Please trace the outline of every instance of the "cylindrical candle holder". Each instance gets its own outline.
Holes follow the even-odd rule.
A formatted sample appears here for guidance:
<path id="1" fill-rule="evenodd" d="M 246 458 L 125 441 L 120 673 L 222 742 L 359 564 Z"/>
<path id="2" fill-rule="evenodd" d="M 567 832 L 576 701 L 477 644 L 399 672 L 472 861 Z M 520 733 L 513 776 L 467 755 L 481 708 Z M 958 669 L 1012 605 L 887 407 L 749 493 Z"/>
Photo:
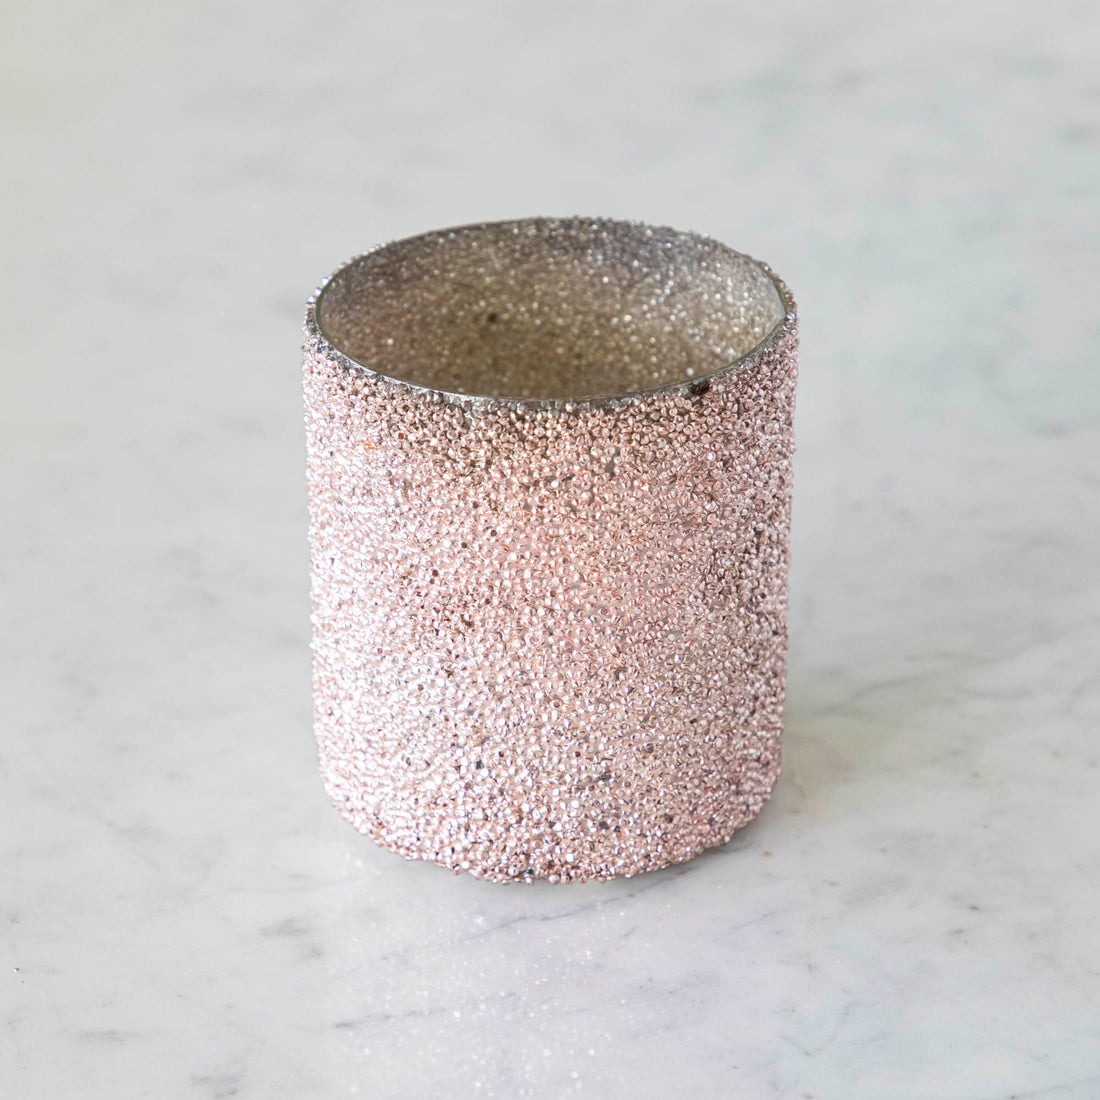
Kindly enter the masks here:
<path id="1" fill-rule="evenodd" d="M 797 325 L 792 295 L 765 265 L 700 235 L 621 220 L 537 218 L 458 227 L 384 245 L 349 262 L 324 283 L 307 306 L 304 354 L 312 574 L 315 728 L 325 789 L 354 827 L 396 852 L 492 880 L 579 881 L 634 874 L 684 860 L 727 839 L 761 810 L 778 776 L 786 658 L 787 577 Z"/>

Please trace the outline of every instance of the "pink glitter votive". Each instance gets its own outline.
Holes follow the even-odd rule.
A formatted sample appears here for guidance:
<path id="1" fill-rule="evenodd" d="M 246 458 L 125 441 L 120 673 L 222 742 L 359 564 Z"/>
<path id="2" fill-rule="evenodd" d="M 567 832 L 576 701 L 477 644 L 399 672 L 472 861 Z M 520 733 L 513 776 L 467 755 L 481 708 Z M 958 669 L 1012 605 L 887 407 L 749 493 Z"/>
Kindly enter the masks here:
<path id="1" fill-rule="evenodd" d="M 605 879 L 659 868 L 723 843 L 761 810 L 778 776 L 786 660 L 787 573 L 797 329 L 793 297 L 766 266 L 703 236 L 621 220 L 532 218 L 433 232 L 376 248 L 338 270 L 309 302 L 305 321 L 304 374 L 311 526 L 315 726 L 325 787 L 340 812 L 359 830 L 395 852 L 496 881 Z"/>

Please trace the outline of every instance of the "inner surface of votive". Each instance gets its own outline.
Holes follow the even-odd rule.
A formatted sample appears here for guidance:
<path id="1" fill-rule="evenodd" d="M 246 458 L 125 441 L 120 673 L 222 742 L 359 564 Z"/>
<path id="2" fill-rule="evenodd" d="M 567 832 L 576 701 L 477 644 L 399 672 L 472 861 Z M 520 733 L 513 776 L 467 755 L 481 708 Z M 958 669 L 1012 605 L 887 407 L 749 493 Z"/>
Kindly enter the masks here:
<path id="1" fill-rule="evenodd" d="M 317 305 L 317 321 L 331 345 L 368 369 L 416 385 L 452 393 L 517 398 L 566 399 L 631 393 L 706 378 L 754 349 L 784 317 L 785 308 L 773 280 L 754 261 L 706 237 L 661 227 L 611 220 L 536 218 L 468 226 L 432 233 L 388 244 L 346 265 L 326 286 Z"/>

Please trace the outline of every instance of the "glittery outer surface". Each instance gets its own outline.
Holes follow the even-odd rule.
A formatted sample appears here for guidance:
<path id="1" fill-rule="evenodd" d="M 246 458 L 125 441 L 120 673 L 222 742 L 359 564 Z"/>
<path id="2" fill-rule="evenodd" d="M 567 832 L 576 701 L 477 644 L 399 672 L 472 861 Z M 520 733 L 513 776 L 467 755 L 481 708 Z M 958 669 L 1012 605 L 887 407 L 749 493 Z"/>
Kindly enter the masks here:
<path id="1" fill-rule="evenodd" d="M 386 246 L 343 267 L 309 302 L 305 326 L 304 373 L 311 525 L 315 725 L 324 784 L 337 809 L 358 829 L 396 852 L 492 880 L 598 880 L 660 868 L 725 842 L 761 810 L 778 776 L 785 673 L 790 470 L 798 330 L 793 299 L 767 268 L 702 237 L 625 222 L 532 219 L 445 231 Z M 537 271 L 540 255 L 546 266 L 571 273 L 539 315 L 559 321 L 554 346 L 514 342 L 489 358 L 469 351 L 475 328 L 510 319 L 530 332 L 533 300 L 550 279 Z M 601 361 L 588 377 L 621 382 L 619 396 L 585 394 L 585 360 Z M 680 353 L 645 357 L 627 345 L 662 346 L 644 333 L 652 321 Z M 435 251 L 415 278 L 393 259 L 428 246 Z M 704 286 L 699 300 L 681 308 L 688 285 Z M 459 392 L 464 363 L 470 368 L 473 394 Z M 410 369 L 401 381 L 399 353 L 403 339 Z M 755 344 L 731 362 L 738 339 Z M 567 367 L 573 400 L 559 392 Z M 585 279 L 611 290 L 582 293 Z M 709 281 L 721 277 L 727 290 L 713 295 Z"/>

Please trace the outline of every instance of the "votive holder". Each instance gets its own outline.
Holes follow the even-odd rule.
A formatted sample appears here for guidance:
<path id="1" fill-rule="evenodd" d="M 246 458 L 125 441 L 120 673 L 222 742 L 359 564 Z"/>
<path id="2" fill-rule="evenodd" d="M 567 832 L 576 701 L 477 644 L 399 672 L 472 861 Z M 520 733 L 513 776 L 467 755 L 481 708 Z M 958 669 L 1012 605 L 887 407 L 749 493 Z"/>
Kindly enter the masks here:
<path id="1" fill-rule="evenodd" d="M 787 641 L 787 582 L 798 317 L 790 292 L 767 266 L 701 235 L 624 220 L 532 218 L 456 227 L 377 247 L 337 270 L 309 301 L 305 320 L 304 369 L 312 575 L 315 729 L 324 784 L 335 806 L 358 830 L 395 852 L 491 880 L 596 881 L 656 869 L 723 843 L 760 812 L 779 774 Z"/>

